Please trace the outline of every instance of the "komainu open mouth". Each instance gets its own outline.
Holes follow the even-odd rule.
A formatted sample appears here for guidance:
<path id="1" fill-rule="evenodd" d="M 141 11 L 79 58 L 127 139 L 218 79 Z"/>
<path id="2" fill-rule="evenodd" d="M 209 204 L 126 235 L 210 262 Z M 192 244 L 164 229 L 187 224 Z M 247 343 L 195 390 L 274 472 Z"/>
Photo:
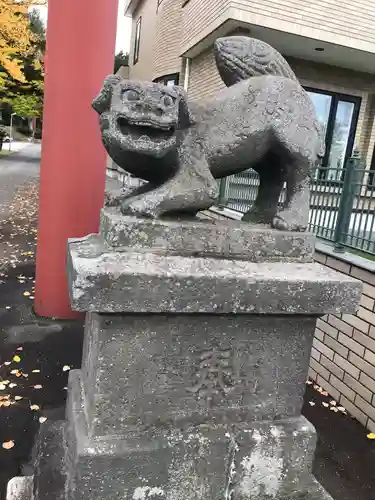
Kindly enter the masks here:
<path id="1" fill-rule="evenodd" d="M 169 139 L 173 136 L 175 130 L 174 127 L 167 127 L 162 125 L 158 126 L 153 123 L 145 122 L 129 122 L 125 117 L 118 117 L 118 125 L 120 130 L 123 135 L 131 135 L 133 139 L 137 140 L 141 138 L 145 139 L 147 138 L 152 141 L 157 142 Z"/>

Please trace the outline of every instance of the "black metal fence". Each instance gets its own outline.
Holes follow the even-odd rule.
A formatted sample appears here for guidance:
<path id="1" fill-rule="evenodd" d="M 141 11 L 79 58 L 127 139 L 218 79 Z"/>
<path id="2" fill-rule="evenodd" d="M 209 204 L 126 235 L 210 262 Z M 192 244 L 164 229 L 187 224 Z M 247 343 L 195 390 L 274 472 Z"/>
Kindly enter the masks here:
<path id="1" fill-rule="evenodd" d="M 333 242 L 336 251 L 343 251 L 348 248 L 358 252 L 375 255 L 375 171 L 368 170 L 362 162 L 359 154 L 356 150 L 346 162 L 344 168 L 319 167 L 313 172 L 311 184 L 310 211 L 309 225 L 311 230 L 319 237 Z M 259 181 L 258 176 L 255 171 L 251 170 L 220 180 L 220 193 L 218 203 L 220 207 L 227 207 L 238 212 L 245 212 L 250 209 L 256 197 Z M 285 190 L 283 190 L 279 202 L 283 203 L 285 195 Z"/>

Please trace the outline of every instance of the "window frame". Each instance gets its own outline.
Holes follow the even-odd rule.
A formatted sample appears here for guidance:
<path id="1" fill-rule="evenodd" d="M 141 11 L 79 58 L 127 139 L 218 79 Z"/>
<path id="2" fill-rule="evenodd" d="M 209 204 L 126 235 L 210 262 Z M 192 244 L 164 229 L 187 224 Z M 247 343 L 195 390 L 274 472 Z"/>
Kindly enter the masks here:
<path id="1" fill-rule="evenodd" d="M 174 85 L 179 85 L 180 73 L 175 73 L 171 74 L 163 75 L 153 80 L 154 83 L 160 83 L 166 86 L 168 81 L 173 80 L 175 81 Z"/>
<path id="2" fill-rule="evenodd" d="M 136 24 L 134 40 L 133 57 L 133 65 L 134 65 L 138 62 L 139 58 L 140 46 L 141 33 L 142 21 L 142 16 L 140 16 L 137 21 Z"/>
<path id="3" fill-rule="evenodd" d="M 352 120 L 349 133 L 345 155 L 345 163 L 353 152 L 355 137 L 357 129 L 359 116 L 362 100 L 361 96 L 358 96 L 331 91 L 308 86 L 304 86 L 305 91 L 329 96 L 332 98 L 328 120 L 325 141 L 326 149 L 324 159 L 323 157 L 321 165 L 323 168 L 321 172 L 326 172 L 323 169 L 328 168 L 328 164 L 334 131 L 334 125 L 339 101 L 343 101 L 351 103 L 354 105 Z"/>

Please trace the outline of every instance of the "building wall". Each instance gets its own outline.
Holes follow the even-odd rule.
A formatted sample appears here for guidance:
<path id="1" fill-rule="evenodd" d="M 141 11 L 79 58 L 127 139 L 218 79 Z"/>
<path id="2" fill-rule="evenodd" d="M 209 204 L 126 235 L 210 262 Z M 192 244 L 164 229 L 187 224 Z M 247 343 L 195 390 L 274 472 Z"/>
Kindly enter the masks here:
<path id="1" fill-rule="evenodd" d="M 310 361 L 309 376 L 325 390 L 355 418 L 371 431 L 375 433 L 375 263 L 350 254 L 350 260 L 344 255 L 338 258 L 322 251 L 315 251 L 315 257 L 316 261 L 339 272 L 349 275 L 363 282 L 363 292 L 359 308 L 356 314 L 327 315 L 317 321 Z M 238 219 L 231 210 L 207 210 L 202 215 L 207 218 L 220 219 Z"/>
<path id="2" fill-rule="evenodd" d="M 317 252 L 315 257 L 320 263 L 361 280 L 364 287 L 360 307 L 356 315 L 328 315 L 318 320 L 311 354 L 309 375 L 315 381 L 342 405 L 353 416 L 369 429 L 375 432 L 375 272 L 365 269 L 325 254 Z"/>
<path id="3" fill-rule="evenodd" d="M 343 0 L 337 3 L 330 0 L 316 0 L 312 2 L 303 2 L 296 0 L 212 0 L 208 2 L 201 0 L 190 0 L 184 8 L 183 21 L 183 32 L 182 46 L 184 51 L 192 46 L 227 19 L 234 19 L 252 24 L 311 38 L 375 53 L 375 32 L 373 28 L 375 21 L 375 11 L 373 0 L 361 0 L 361 2 L 353 2 L 349 0 Z"/>
<path id="4" fill-rule="evenodd" d="M 132 29 L 130 47 L 130 56 L 129 60 L 130 74 L 130 79 L 151 80 L 152 78 L 152 72 L 154 56 L 154 50 L 156 35 L 156 16 L 157 0 L 143 0 L 134 14 L 132 20 Z M 133 64 L 134 56 L 134 39 L 137 20 L 142 17 L 140 44 L 140 48 L 138 61 L 135 65 Z"/>
<path id="5" fill-rule="evenodd" d="M 154 53 L 153 68 L 153 79 L 170 74 L 179 73 L 181 69 L 180 48 L 181 28 L 182 15 L 181 0 L 163 0 L 159 6 L 156 18 L 156 37 Z"/>
<path id="6" fill-rule="evenodd" d="M 303 85 L 313 87 L 324 90 L 337 92 L 362 97 L 355 140 L 355 144 L 359 149 L 368 166 L 370 162 L 375 143 L 375 76 L 304 60 L 288 58 L 290 64 Z M 224 87 L 217 70 L 212 49 L 208 49 L 192 60 L 188 94 L 193 99 L 208 97 Z"/>

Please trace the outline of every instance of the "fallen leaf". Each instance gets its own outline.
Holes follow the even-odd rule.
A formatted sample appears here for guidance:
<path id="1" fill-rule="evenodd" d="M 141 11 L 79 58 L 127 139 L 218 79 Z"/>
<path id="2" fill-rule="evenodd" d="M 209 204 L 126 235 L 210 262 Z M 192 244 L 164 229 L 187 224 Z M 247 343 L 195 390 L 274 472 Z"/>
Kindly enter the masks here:
<path id="1" fill-rule="evenodd" d="M 8 366 L 9 365 L 12 363 L 10 361 L 6 361 L 5 363 L 4 361 L 4 365 Z"/>
<path id="2" fill-rule="evenodd" d="M 16 355 L 13 357 L 13 361 L 17 362 L 18 364 L 21 360 L 21 358 L 17 355 Z"/>
<path id="3" fill-rule="evenodd" d="M 338 411 L 337 407 L 333 406 L 332 407 L 331 405 L 330 410 L 335 412 L 336 414 Z"/>
<path id="4" fill-rule="evenodd" d="M 12 449 L 15 445 L 14 441 L 10 440 L 11 441 L 3 442 L 2 444 L 2 448 L 8 450 Z"/>
<path id="5" fill-rule="evenodd" d="M 330 405 L 335 406 L 337 405 L 337 402 L 333 400 L 331 400 L 330 403 Z"/>
<path id="6" fill-rule="evenodd" d="M 6 385 L 2 384 L 0 384 L 0 390 L 5 390 L 6 389 Z"/>
<path id="7" fill-rule="evenodd" d="M 39 411 L 40 409 L 40 407 L 39 406 L 35 404 L 36 405 L 30 405 L 30 409 L 33 411 Z"/>
<path id="8" fill-rule="evenodd" d="M 8 387 L 13 388 L 17 386 L 17 384 L 13 383 L 12 383 L 8 385 L 10 386 Z"/>
<path id="9" fill-rule="evenodd" d="M 21 346 L 16 349 L 18 351 L 23 351 L 23 347 Z"/>
<path id="10" fill-rule="evenodd" d="M 346 413 L 346 409 L 342 406 L 337 407 L 338 410 L 344 413 L 345 411 Z"/>
<path id="11" fill-rule="evenodd" d="M 327 408 L 329 405 L 328 403 L 324 402 L 322 402 L 322 405 Z"/>
<path id="12" fill-rule="evenodd" d="M 314 383 L 312 381 L 308 380 L 306 382 L 307 385 L 311 385 Z"/>
<path id="13" fill-rule="evenodd" d="M 23 293 L 23 295 L 28 297 L 29 296 L 31 295 L 30 292 L 26 291 Z"/>
<path id="14" fill-rule="evenodd" d="M 11 308 L 11 306 L 6 306 L 5 308 L 6 310 L 10 310 Z"/>
<path id="15" fill-rule="evenodd" d="M 0 381 L 0 384 L 5 385 L 9 385 L 10 381 L 8 380 L 3 380 L 5 381 Z"/>
<path id="16" fill-rule="evenodd" d="M 16 396 L 14 397 L 15 401 L 18 401 L 23 399 L 24 398 L 20 396 Z"/>
<path id="17" fill-rule="evenodd" d="M 38 369 L 34 369 L 36 370 L 32 370 L 32 373 L 40 373 L 40 370 Z"/>
<path id="18" fill-rule="evenodd" d="M 16 374 L 20 371 L 16 369 L 15 369 L 10 372 L 10 373 L 15 375 Z"/>
<path id="19" fill-rule="evenodd" d="M 34 385 L 33 388 L 36 389 L 41 389 L 42 387 L 42 385 L 38 384 L 36 385 Z"/>
<path id="20" fill-rule="evenodd" d="M 0 407 L 7 407 L 11 406 L 11 402 L 8 400 L 0 402 Z"/>
<path id="21" fill-rule="evenodd" d="M 47 417 L 43 417 L 43 416 L 39 418 L 39 422 L 41 423 L 45 423 L 43 422 L 47 421 Z"/>
<path id="22" fill-rule="evenodd" d="M 375 440 L 375 433 L 369 433 L 367 436 L 367 438 L 371 440 Z"/>
<path id="23" fill-rule="evenodd" d="M 310 406 L 315 406 L 316 403 L 312 401 L 309 402 Z"/>
<path id="24" fill-rule="evenodd" d="M 63 371 L 65 372 L 70 370 L 72 368 L 68 365 L 66 365 L 63 367 Z"/>
<path id="25" fill-rule="evenodd" d="M 323 391 L 322 393 L 321 391 L 322 396 L 328 396 L 329 395 L 327 391 Z"/>

